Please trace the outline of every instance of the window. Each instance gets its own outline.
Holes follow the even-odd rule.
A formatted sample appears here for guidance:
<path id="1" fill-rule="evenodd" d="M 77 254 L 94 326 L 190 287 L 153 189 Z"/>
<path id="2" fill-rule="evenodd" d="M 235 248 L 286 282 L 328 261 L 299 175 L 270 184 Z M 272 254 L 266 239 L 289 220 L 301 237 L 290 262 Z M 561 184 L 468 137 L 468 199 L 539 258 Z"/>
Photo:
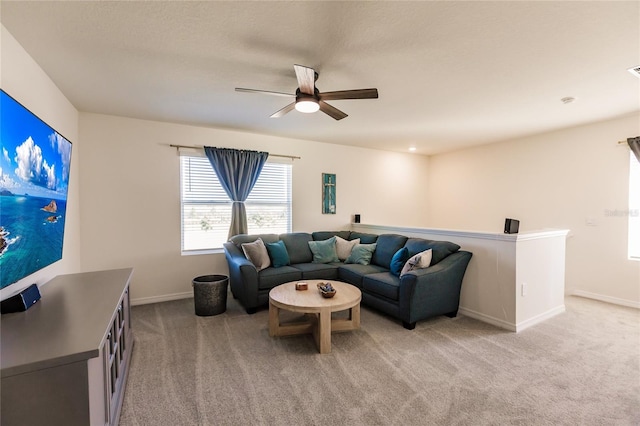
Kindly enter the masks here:
<path id="1" fill-rule="evenodd" d="M 629 258 L 633 259 L 640 260 L 640 165 L 633 152 L 630 151 L 630 166 L 629 189 L 629 221 L 628 248 Z"/>
<path id="2" fill-rule="evenodd" d="M 231 218 L 231 208 L 232 204 L 220 183 L 207 157 L 187 156 L 180 157 L 181 178 L 182 238 L 182 253 L 204 251 L 222 248 L 222 244 L 227 240 Z M 260 176 L 245 204 L 248 224 L 248 232 L 253 234 L 262 233 L 282 233 L 291 232 L 291 175 L 292 165 L 272 162 L 266 162 Z"/>

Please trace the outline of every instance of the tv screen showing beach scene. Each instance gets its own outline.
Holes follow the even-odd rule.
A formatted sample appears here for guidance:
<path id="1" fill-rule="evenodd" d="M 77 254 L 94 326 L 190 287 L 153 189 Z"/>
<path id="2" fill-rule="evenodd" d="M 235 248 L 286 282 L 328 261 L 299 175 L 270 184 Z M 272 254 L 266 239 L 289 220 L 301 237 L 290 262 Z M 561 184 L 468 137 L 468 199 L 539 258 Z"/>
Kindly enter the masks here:
<path id="1" fill-rule="evenodd" d="M 0 288 L 4 288 L 61 259 L 63 247 L 72 144 L 65 138 L 6 93 L 0 89 Z"/>

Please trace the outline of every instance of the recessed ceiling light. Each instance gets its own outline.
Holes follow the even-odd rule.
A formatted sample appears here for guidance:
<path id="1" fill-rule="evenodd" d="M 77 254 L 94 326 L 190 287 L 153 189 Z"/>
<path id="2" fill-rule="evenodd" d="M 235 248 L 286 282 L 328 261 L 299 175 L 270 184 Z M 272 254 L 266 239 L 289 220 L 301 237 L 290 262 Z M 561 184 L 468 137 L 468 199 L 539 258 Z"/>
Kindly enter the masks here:
<path id="1" fill-rule="evenodd" d="M 570 97 L 565 97 L 561 98 L 561 102 L 565 103 L 563 104 L 568 104 L 573 102 L 577 99 L 573 97 L 568 96 Z"/>
<path id="2" fill-rule="evenodd" d="M 409 151 L 411 152 L 415 152 L 416 151 L 416 147 L 412 146 L 413 147 L 409 147 Z"/>
<path id="3" fill-rule="evenodd" d="M 632 67 L 628 69 L 629 72 L 635 76 L 639 78 L 640 78 L 640 65 L 634 67 Z"/>

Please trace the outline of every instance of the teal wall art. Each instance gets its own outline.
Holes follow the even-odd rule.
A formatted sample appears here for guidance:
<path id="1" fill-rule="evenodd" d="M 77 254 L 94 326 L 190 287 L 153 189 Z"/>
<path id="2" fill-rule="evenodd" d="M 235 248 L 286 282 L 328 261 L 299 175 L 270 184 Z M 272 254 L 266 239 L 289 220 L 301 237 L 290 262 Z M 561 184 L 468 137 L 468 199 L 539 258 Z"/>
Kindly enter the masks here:
<path id="1" fill-rule="evenodd" d="M 336 214 L 336 175 L 334 174 L 322 173 L 322 214 Z"/>

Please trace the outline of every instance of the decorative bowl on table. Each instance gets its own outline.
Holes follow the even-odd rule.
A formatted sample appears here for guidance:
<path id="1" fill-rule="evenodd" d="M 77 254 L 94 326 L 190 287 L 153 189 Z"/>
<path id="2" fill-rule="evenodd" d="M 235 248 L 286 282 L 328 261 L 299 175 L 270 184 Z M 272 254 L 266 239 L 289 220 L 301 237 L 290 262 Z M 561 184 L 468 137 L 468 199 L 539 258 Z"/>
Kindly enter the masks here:
<path id="1" fill-rule="evenodd" d="M 336 295 L 336 289 L 334 288 L 330 282 L 319 282 L 321 283 L 317 283 L 317 287 L 319 290 L 321 295 L 325 298 L 330 298 Z"/>

